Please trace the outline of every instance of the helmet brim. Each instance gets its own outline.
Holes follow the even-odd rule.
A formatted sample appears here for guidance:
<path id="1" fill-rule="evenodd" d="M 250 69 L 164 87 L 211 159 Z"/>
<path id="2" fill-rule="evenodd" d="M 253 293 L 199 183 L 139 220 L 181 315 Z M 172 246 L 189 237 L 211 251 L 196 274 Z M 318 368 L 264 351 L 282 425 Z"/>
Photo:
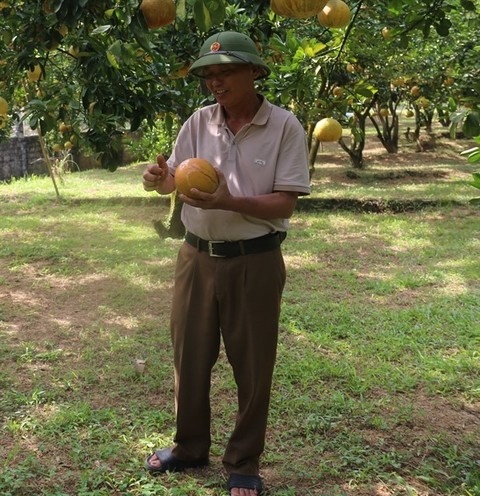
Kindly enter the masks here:
<path id="1" fill-rule="evenodd" d="M 204 78 L 203 74 L 205 68 L 212 65 L 235 64 L 252 64 L 260 69 L 260 73 L 256 79 L 266 78 L 271 72 L 268 66 L 257 56 L 249 52 L 233 51 L 215 51 L 213 52 L 209 52 L 204 55 L 199 57 L 189 68 L 189 73 L 200 78 Z"/>

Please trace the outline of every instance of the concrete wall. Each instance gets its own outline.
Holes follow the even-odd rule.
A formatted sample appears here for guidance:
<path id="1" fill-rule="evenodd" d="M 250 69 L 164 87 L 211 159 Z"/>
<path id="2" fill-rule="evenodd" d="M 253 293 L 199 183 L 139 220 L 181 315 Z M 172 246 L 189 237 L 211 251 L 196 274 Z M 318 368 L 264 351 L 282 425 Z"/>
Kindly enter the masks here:
<path id="1" fill-rule="evenodd" d="M 42 157 L 41 148 L 37 135 L 30 136 L 23 136 L 13 137 L 8 141 L 0 143 L 0 181 L 7 181 L 13 178 L 18 178 L 25 177 L 29 175 L 43 175 L 49 173 Z"/>
<path id="2" fill-rule="evenodd" d="M 8 141 L 0 142 L 0 182 L 35 175 L 48 175 L 48 168 L 44 161 L 38 136 L 36 132 L 21 123 L 13 128 L 11 137 Z M 72 154 L 72 158 L 76 165 L 75 170 L 82 171 L 99 167 L 98 162 L 92 157 L 84 155 L 80 150 L 74 149 Z M 132 158 L 125 148 L 118 166 L 125 165 L 131 162 Z"/>

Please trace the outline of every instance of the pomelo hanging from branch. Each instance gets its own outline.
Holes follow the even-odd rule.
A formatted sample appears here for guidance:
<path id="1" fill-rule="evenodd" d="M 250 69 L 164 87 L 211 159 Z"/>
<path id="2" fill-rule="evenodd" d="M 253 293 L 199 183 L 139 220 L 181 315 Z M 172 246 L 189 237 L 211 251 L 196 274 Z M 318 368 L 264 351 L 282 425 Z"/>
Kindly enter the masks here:
<path id="1" fill-rule="evenodd" d="M 145 19 L 146 24 L 149 29 L 156 29 L 170 24 L 175 20 L 176 14 L 176 7 L 173 0 L 142 0 L 140 7 L 140 9 Z"/>
<path id="2" fill-rule="evenodd" d="M 342 0 L 329 0 L 323 9 L 318 13 L 317 17 L 320 24 L 325 27 L 332 28 L 340 28 L 344 27 L 349 23 L 351 16 L 351 12 L 349 6 Z"/>
<path id="3" fill-rule="evenodd" d="M 317 15 L 325 6 L 328 0 L 271 0 L 270 7 L 276 14 L 286 17 L 295 18 L 308 18 Z"/>

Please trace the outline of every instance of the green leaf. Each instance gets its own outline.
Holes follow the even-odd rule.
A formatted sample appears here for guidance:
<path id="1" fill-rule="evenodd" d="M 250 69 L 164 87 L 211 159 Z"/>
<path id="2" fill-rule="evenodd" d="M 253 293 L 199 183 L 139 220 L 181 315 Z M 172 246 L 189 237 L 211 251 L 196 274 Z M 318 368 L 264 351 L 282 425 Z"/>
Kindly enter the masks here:
<path id="1" fill-rule="evenodd" d="M 224 0 L 203 0 L 207 8 L 210 12 L 211 18 L 214 25 L 218 25 L 223 23 L 225 19 L 226 9 Z"/>
<path id="2" fill-rule="evenodd" d="M 196 0 L 193 9 L 195 22 L 199 30 L 206 33 L 213 25 L 220 24 L 224 21 L 225 15 L 225 5 L 223 0 Z"/>
<path id="3" fill-rule="evenodd" d="M 472 173 L 472 175 L 474 179 L 473 181 L 469 182 L 469 184 L 479 189 L 480 189 L 480 172 L 475 172 L 477 173 Z"/>
<path id="4" fill-rule="evenodd" d="M 473 1 L 469 0 L 462 0 L 460 1 L 461 5 L 465 10 L 474 12 L 476 9 L 475 4 Z"/>
<path id="5" fill-rule="evenodd" d="M 356 93 L 357 93 L 364 97 L 369 98 L 373 97 L 374 93 L 373 91 L 368 88 L 364 87 L 358 87 L 360 88 L 356 88 Z"/>
<path id="6" fill-rule="evenodd" d="M 204 32 L 208 31 L 212 25 L 210 14 L 208 10 L 205 6 L 202 0 L 197 0 L 194 5 L 193 11 L 195 23 L 200 32 Z"/>
<path id="7" fill-rule="evenodd" d="M 174 122 L 172 116 L 169 114 L 168 113 L 165 117 L 164 121 L 167 131 L 171 133 L 172 131 Z"/>
<path id="8" fill-rule="evenodd" d="M 480 149 L 476 151 L 475 151 L 468 156 L 468 162 L 472 163 L 476 162 L 480 162 Z M 480 178 L 479 181 L 480 183 Z"/>
<path id="9" fill-rule="evenodd" d="M 178 0 L 177 3 L 177 17 L 182 20 L 185 20 L 186 18 L 186 0 Z"/>
<path id="10" fill-rule="evenodd" d="M 109 51 L 107 51 L 106 55 L 109 62 L 114 68 L 119 69 L 119 64 L 117 59 L 113 53 Z"/>
<path id="11" fill-rule="evenodd" d="M 445 37 L 449 35 L 449 31 L 452 25 L 451 21 L 447 18 L 443 18 L 440 22 L 435 24 L 434 26 L 436 31 L 439 36 Z"/>
<path id="12" fill-rule="evenodd" d="M 428 38 L 430 31 L 431 25 L 429 20 L 425 20 L 425 22 L 422 29 L 423 34 L 424 38 Z"/>
<path id="13" fill-rule="evenodd" d="M 109 31 L 113 27 L 110 25 L 103 25 L 94 29 L 91 33 L 92 35 L 101 34 Z"/>
<path id="14" fill-rule="evenodd" d="M 116 58 L 120 58 L 122 54 L 122 43 L 120 40 L 116 40 L 108 49 L 108 52 L 111 52 Z"/>
<path id="15" fill-rule="evenodd" d="M 466 138 L 472 138 L 480 134 L 480 121 L 478 115 L 473 112 L 467 115 L 463 124 L 462 129 Z"/>

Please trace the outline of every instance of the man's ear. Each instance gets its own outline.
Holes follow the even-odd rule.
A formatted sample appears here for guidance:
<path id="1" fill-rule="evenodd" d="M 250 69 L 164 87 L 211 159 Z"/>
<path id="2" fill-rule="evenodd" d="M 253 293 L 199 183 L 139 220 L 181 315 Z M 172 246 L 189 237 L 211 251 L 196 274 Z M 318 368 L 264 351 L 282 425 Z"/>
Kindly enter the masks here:
<path id="1" fill-rule="evenodd" d="M 252 72 L 254 76 L 255 80 L 256 79 L 260 76 L 261 76 L 262 71 L 261 70 L 258 66 L 251 66 L 253 67 Z"/>

